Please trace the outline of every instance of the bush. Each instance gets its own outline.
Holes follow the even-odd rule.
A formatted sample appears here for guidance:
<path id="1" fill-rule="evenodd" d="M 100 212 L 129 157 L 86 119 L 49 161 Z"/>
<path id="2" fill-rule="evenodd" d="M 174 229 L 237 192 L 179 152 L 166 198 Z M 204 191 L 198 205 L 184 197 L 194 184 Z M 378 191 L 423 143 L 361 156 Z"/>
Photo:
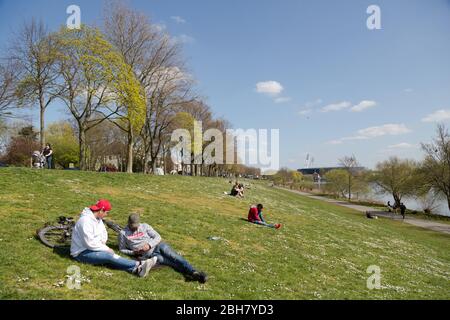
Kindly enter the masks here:
<path id="1" fill-rule="evenodd" d="M 47 132 L 47 141 L 51 144 L 53 151 L 54 162 L 60 166 L 64 168 L 69 168 L 69 164 L 72 163 L 76 166 L 78 166 L 79 160 L 79 148 L 78 141 L 76 137 L 73 129 L 71 125 L 67 122 L 57 122 L 49 125 Z"/>
<path id="2" fill-rule="evenodd" d="M 10 141 L 6 147 L 5 155 L 2 157 L 1 161 L 13 166 L 31 166 L 31 156 L 33 151 L 40 150 L 39 142 L 38 144 L 37 139 L 37 133 L 34 132 L 32 127 L 28 126 L 21 129 L 17 136 L 12 137 Z"/>

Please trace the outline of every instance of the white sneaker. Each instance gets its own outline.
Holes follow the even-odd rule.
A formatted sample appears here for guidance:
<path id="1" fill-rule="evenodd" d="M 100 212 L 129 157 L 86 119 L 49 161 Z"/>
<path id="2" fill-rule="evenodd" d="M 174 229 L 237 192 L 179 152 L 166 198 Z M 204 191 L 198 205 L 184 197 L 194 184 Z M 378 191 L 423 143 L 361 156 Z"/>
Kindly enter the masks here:
<path id="1" fill-rule="evenodd" d="M 153 257 L 153 258 L 145 260 L 142 264 L 141 269 L 138 274 L 140 278 L 141 277 L 146 277 L 151 269 L 156 263 L 157 261 L 157 257 Z"/>

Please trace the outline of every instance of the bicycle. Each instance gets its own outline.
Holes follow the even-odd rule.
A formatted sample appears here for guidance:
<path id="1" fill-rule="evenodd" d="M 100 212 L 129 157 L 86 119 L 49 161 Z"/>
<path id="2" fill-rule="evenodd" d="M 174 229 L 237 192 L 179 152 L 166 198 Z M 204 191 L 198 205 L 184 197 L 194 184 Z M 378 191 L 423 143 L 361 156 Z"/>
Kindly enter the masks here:
<path id="1" fill-rule="evenodd" d="M 61 247 L 70 247 L 72 232 L 75 225 L 74 218 L 62 216 L 60 216 L 57 221 L 57 225 L 52 225 L 47 223 L 42 229 L 37 230 L 37 235 L 39 239 L 42 243 L 48 247 L 52 248 Z M 122 229 L 122 227 L 115 223 L 107 220 L 103 220 L 107 227 L 119 234 Z"/>

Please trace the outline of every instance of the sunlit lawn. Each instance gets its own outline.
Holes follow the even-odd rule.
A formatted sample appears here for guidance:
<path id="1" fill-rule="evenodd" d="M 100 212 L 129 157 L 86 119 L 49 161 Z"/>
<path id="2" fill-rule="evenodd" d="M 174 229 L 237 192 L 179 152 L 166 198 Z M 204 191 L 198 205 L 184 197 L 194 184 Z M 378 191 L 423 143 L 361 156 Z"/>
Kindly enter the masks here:
<path id="1" fill-rule="evenodd" d="M 409 299 L 450 299 L 450 236 L 385 219 L 371 220 L 354 211 L 269 187 L 267 182 L 244 181 L 252 184 L 244 199 L 235 199 L 223 194 L 231 188 L 227 179 L 171 176 L 156 176 L 60 171 L 35 171 L 28 169 L 0 168 L 0 298 L 5 299 Z M 130 212 L 140 212 L 143 220 L 159 231 L 163 238 L 195 266 L 209 274 L 209 281 L 204 285 L 185 281 L 181 275 L 168 268 L 151 271 L 148 278 L 141 279 L 124 272 L 76 263 L 66 256 L 57 254 L 43 245 L 34 237 L 36 229 L 62 215 L 76 217 L 83 208 L 100 198 L 110 199 L 114 207 L 109 218 L 124 225 Z M 257 226 L 244 221 L 249 205 L 263 202 L 266 208 L 265 215 L 269 221 L 283 223 L 283 229 L 275 230 Z M 84 281 L 80 290 L 70 290 L 64 285 L 67 266 L 80 265 Z M 381 267 L 381 289 L 369 290 L 366 284 L 369 275 L 365 272 L 371 264 Z M 116 248 L 116 236 L 110 231 L 109 246 Z M 208 240 L 210 236 L 220 237 L 225 240 Z"/>

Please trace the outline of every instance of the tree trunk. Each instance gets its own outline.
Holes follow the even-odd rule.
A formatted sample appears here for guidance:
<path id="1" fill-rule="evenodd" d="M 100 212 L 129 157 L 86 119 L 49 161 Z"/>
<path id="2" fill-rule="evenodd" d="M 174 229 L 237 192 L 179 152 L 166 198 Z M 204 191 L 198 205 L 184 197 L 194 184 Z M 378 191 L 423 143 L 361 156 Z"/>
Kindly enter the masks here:
<path id="1" fill-rule="evenodd" d="M 86 160 L 85 156 L 86 146 L 86 134 L 85 130 L 83 126 L 79 124 L 79 164 L 80 170 L 86 170 Z"/>
<path id="2" fill-rule="evenodd" d="M 143 162 L 143 168 L 144 174 L 148 174 L 149 172 L 149 153 L 148 151 L 144 151 Z"/>
<path id="3" fill-rule="evenodd" d="M 167 174 L 167 167 L 166 162 L 167 164 L 166 157 L 166 148 L 164 144 L 163 144 L 162 148 L 163 152 L 162 157 L 164 174 Z"/>
<path id="4" fill-rule="evenodd" d="M 351 177 L 349 172 L 349 178 L 348 193 L 348 200 L 351 201 Z"/>
<path id="5" fill-rule="evenodd" d="M 132 131 L 131 130 L 128 132 L 127 151 L 127 173 L 133 173 L 133 145 L 134 139 Z"/>
<path id="6" fill-rule="evenodd" d="M 401 197 L 399 197 L 399 195 L 395 193 L 393 193 L 393 197 L 395 201 L 395 206 L 398 207 L 400 206 L 401 201 Z"/>
<path id="7" fill-rule="evenodd" d="M 156 164 L 156 159 L 157 158 L 153 159 L 152 164 L 152 173 L 155 174 L 156 172 L 156 167 L 157 169 Z"/>
<path id="8" fill-rule="evenodd" d="M 40 138 L 41 150 L 43 150 L 45 146 L 46 141 L 45 140 L 45 105 L 44 98 L 42 94 L 40 94 L 40 102 L 39 100 L 40 106 Z"/>

